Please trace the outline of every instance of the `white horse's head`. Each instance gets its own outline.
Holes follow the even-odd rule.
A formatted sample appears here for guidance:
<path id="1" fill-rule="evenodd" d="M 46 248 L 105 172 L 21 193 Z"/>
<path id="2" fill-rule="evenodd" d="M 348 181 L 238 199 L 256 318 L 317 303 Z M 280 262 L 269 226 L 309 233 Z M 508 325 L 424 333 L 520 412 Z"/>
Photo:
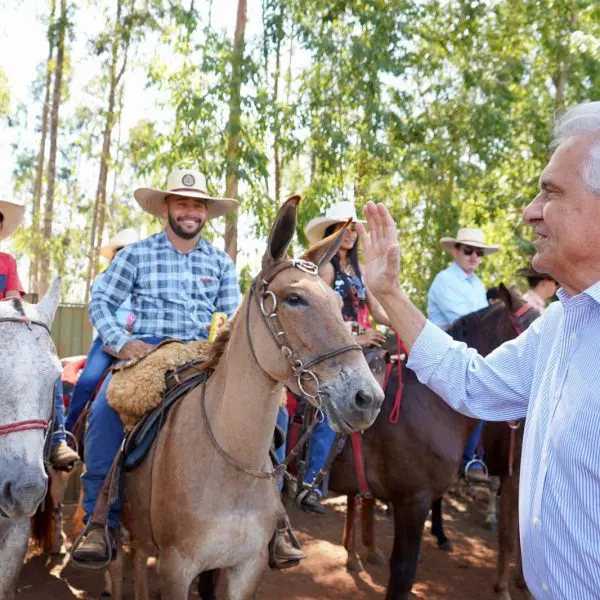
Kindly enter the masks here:
<path id="1" fill-rule="evenodd" d="M 50 290 L 36 306 L 17 299 L 0 301 L 0 518 L 17 518 L 32 516 L 46 493 L 47 479 L 44 464 L 44 444 L 47 432 L 35 420 L 49 421 L 52 413 L 54 385 L 60 375 L 60 364 L 49 331 L 60 297 L 60 280 L 57 279 Z M 28 430 L 27 423 L 34 428 Z"/>

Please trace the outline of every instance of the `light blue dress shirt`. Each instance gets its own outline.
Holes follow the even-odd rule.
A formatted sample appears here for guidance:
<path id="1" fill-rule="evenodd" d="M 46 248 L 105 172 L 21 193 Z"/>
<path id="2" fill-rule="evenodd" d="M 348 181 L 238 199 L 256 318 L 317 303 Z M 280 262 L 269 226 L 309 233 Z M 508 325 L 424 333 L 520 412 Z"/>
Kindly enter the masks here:
<path id="1" fill-rule="evenodd" d="M 600 354 L 600 281 L 578 295 L 571 297 L 562 288 L 558 293 L 560 302 L 556 302 L 519 337 L 504 344 L 484 358 L 428 322 L 418 337 L 409 356 L 408 366 L 415 371 L 420 381 L 429 386 L 451 406 L 464 414 L 491 421 L 527 418 L 524 435 L 520 479 L 519 514 L 524 573 L 530 589 L 536 599 L 584 600 L 600 598 L 600 370 L 597 365 Z"/>
<path id="2" fill-rule="evenodd" d="M 430 320 L 439 327 L 446 330 L 459 318 L 488 306 L 485 287 L 483 283 L 475 274 L 468 276 L 454 261 L 450 266 L 436 275 L 428 293 L 427 315 Z"/>

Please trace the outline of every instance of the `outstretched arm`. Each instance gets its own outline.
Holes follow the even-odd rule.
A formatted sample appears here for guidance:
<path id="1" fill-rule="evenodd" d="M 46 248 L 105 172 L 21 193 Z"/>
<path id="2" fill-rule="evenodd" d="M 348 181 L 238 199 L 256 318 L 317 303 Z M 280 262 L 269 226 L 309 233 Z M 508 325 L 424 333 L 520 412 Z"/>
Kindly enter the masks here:
<path id="1" fill-rule="evenodd" d="M 537 322 L 518 338 L 504 344 L 486 358 L 481 357 L 475 350 L 455 341 L 425 318 L 402 291 L 399 284 L 400 254 L 395 223 L 385 206 L 369 203 L 364 211 L 370 230 L 368 235 L 359 223 L 359 232 L 364 245 L 366 283 L 378 298 L 389 317 L 392 326 L 397 332 L 409 351 L 408 366 L 415 371 L 420 381 L 435 391 L 454 409 L 465 414 L 487 420 L 505 420 L 521 418 L 526 415 L 539 339 L 539 326 Z"/>
<path id="2" fill-rule="evenodd" d="M 393 219 L 385 206 L 381 204 L 376 205 L 370 201 L 365 208 L 364 213 L 369 225 L 369 231 L 368 235 L 362 224 L 357 224 L 363 247 L 365 263 L 365 281 L 368 288 L 380 303 L 388 318 L 390 324 L 400 336 L 409 351 L 426 323 L 425 317 L 412 303 L 407 296 L 401 289 L 399 284 L 400 266 L 400 251 L 396 226 Z"/>

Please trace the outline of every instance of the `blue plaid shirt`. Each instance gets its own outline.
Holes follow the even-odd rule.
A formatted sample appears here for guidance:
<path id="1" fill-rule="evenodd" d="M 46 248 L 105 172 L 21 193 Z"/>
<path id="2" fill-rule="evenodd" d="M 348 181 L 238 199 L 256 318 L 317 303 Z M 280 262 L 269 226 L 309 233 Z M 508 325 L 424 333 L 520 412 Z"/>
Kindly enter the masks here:
<path id="1" fill-rule="evenodd" d="M 176 249 L 164 231 L 127 246 L 116 255 L 102 279 L 95 284 L 93 297 L 90 303 L 90 316 L 103 341 L 114 351 L 119 352 L 128 341 L 150 337 L 172 338 L 187 341 L 207 338 L 213 312 L 224 312 L 230 317 L 239 305 L 240 295 L 235 268 L 229 256 L 201 238 L 196 247 L 187 254 L 182 254 Z M 135 316 L 132 333 L 128 334 L 118 320 L 116 314 L 122 302 L 131 295 L 132 310 Z"/>

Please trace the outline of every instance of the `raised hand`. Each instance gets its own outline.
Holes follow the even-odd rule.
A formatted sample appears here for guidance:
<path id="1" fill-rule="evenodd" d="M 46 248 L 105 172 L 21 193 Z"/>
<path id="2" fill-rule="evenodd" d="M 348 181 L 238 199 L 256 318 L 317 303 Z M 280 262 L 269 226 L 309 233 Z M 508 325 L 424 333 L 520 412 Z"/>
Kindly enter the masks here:
<path id="1" fill-rule="evenodd" d="M 358 223 L 357 227 L 363 246 L 365 269 L 365 283 L 375 296 L 381 296 L 399 290 L 400 259 L 400 250 L 396 225 L 387 208 L 382 204 L 376 204 L 372 202 L 368 202 L 364 209 L 364 214 L 369 227 L 369 232 L 366 231 L 362 224 Z"/>

